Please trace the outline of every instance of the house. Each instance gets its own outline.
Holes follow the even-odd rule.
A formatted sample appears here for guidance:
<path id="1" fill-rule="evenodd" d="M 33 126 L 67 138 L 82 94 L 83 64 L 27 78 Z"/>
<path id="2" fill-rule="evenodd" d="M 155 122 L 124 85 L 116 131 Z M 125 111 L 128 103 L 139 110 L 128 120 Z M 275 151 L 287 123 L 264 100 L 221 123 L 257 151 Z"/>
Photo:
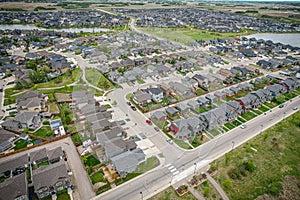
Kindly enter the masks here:
<path id="1" fill-rule="evenodd" d="M 145 155 L 141 149 L 135 149 L 132 151 L 127 151 L 111 158 L 112 165 L 116 170 L 118 173 L 118 174 L 122 176 L 135 171 L 140 163 L 145 160 Z"/>
<path id="2" fill-rule="evenodd" d="M 96 138 L 97 142 L 101 144 L 101 145 L 105 145 L 105 143 L 116 138 L 123 138 L 127 137 L 127 133 L 121 128 L 117 126 L 116 127 L 112 127 L 111 129 L 101 132 L 96 133 Z"/>
<path id="3" fill-rule="evenodd" d="M 216 108 L 215 108 L 206 112 L 200 114 L 199 117 L 204 123 L 205 125 L 205 129 L 211 130 L 217 127 L 218 126 L 222 126 L 226 120 L 226 116 L 225 118 L 226 113 L 225 112 L 222 108 L 218 107 Z"/>
<path id="4" fill-rule="evenodd" d="M 28 155 L 26 154 L 27 155 L 18 156 L 8 160 L 4 161 L 0 161 L 0 177 L 8 178 L 15 175 L 22 173 L 24 173 L 26 168 L 27 168 L 29 163 L 28 160 Z"/>
<path id="5" fill-rule="evenodd" d="M 61 136 L 66 134 L 65 130 L 62 123 L 61 119 L 57 119 L 53 120 L 50 120 L 50 127 L 53 132 L 54 130 L 55 135 L 61 135 Z"/>
<path id="6" fill-rule="evenodd" d="M 217 100 L 217 99 L 214 95 L 210 94 L 208 94 L 204 97 L 208 100 L 209 100 L 210 105 L 211 104 L 216 102 Z"/>
<path id="7" fill-rule="evenodd" d="M 181 80 L 181 81 L 183 85 L 189 88 L 193 91 L 195 91 L 198 87 L 199 85 L 197 80 L 187 77 L 186 77 Z"/>
<path id="8" fill-rule="evenodd" d="M 297 79 L 296 77 L 290 77 L 286 79 L 282 82 L 283 87 L 284 86 L 285 86 L 287 91 L 290 92 L 291 92 L 297 89 L 298 87 L 299 89 L 300 83 Z"/>
<path id="9" fill-rule="evenodd" d="M 200 104 L 198 101 L 194 100 L 189 100 L 187 103 L 187 104 L 191 109 L 195 110 L 199 108 Z"/>
<path id="10" fill-rule="evenodd" d="M 235 87 L 230 87 L 229 89 L 235 94 L 236 94 L 241 90 L 239 88 Z"/>
<path id="11" fill-rule="evenodd" d="M 226 69 L 223 69 L 223 68 L 219 70 L 218 73 L 219 74 L 222 76 L 226 77 L 227 78 L 233 78 L 234 76 L 230 70 Z"/>
<path id="12" fill-rule="evenodd" d="M 238 102 L 239 102 L 243 109 L 243 110 L 247 110 L 252 108 L 252 102 L 250 98 L 246 96 L 245 96 L 243 97 L 242 97 L 238 99 L 234 100 Z"/>
<path id="13" fill-rule="evenodd" d="M 144 91 L 150 94 L 152 98 L 152 100 L 156 103 L 157 103 L 161 102 L 164 96 L 163 94 L 163 90 L 159 88 L 147 88 L 149 89 L 145 89 Z"/>
<path id="14" fill-rule="evenodd" d="M 166 113 L 167 113 L 169 117 L 174 117 L 178 115 L 179 114 L 179 110 L 175 109 L 177 108 L 172 107 L 168 107 L 167 109 L 166 107 Z"/>
<path id="15" fill-rule="evenodd" d="M 30 111 L 39 112 L 44 108 L 45 108 L 45 101 L 47 101 L 47 96 L 38 94 L 38 91 L 29 91 L 17 98 L 16 103 L 18 110 L 26 110 Z"/>
<path id="16" fill-rule="evenodd" d="M 226 118 L 226 121 L 230 121 L 238 117 L 238 115 L 239 115 L 243 112 L 242 105 L 236 101 L 228 101 L 228 102 L 221 105 L 220 108 L 222 108 L 224 110 Z"/>
<path id="17" fill-rule="evenodd" d="M 188 113 L 190 110 L 190 108 L 187 104 L 183 103 L 179 103 L 177 104 L 176 104 L 175 108 L 181 113 Z"/>
<path id="18" fill-rule="evenodd" d="M 71 185 L 71 181 L 66 168 L 64 161 L 60 161 L 46 166 L 39 167 L 38 169 L 32 171 L 32 180 L 34 188 L 34 191 L 37 195 L 39 199 L 41 199 L 56 193 L 63 190 L 67 188 Z"/>
<path id="19" fill-rule="evenodd" d="M 161 89 L 162 89 L 164 97 L 165 96 L 170 96 L 174 91 L 173 87 L 163 83 L 157 86 Z"/>
<path id="20" fill-rule="evenodd" d="M 169 85 L 174 88 L 175 92 L 178 96 L 182 96 L 188 98 L 193 96 L 193 94 L 191 90 L 191 88 L 189 88 L 178 82 L 169 82 Z"/>
<path id="21" fill-rule="evenodd" d="M 214 95 L 218 100 L 222 99 L 226 97 L 226 94 L 221 91 L 216 91 L 214 94 Z"/>
<path id="22" fill-rule="evenodd" d="M 110 159 L 113 157 L 118 155 L 127 151 L 131 151 L 135 149 L 136 149 L 136 143 L 132 140 L 128 140 L 124 141 L 122 138 L 118 137 L 107 141 L 104 145 L 105 153 L 107 158 Z"/>
<path id="23" fill-rule="evenodd" d="M 265 92 L 262 92 L 266 89 L 260 89 L 258 90 L 251 93 L 251 94 L 255 95 L 257 98 L 258 103 L 259 101 L 259 105 L 260 105 L 266 102 L 267 100 L 266 95 L 265 97 Z"/>
<path id="24" fill-rule="evenodd" d="M 151 95 L 141 90 L 137 90 L 137 91 L 133 93 L 132 100 L 137 104 L 140 106 L 145 106 L 149 104 L 147 103 L 150 103 L 152 99 Z"/>
<path id="25" fill-rule="evenodd" d="M 42 148 L 42 149 L 37 150 L 30 153 L 29 155 L 30 163 L 32 163 L 34 165 L 44 162 L 48 161 L 48 157 L 46 148 Z"/>
<path id="26" fill-rule="evenodd" d="M 53 164 L 54 163 L 59 162 L 59 161 L 64 159 L 65 157 L 64 151 L 63 151 L 62 147 L 56 147 L 56 148 L 48 150 L 47 153 L 49 163 Z"/>
<path id="27" fill-rule="evenodd" d="M 161 111 L 155 111 L 151 116 L 151 118 L 158 121 L 162 121 L 167 119 L 167 114 L 165 112 Z"/>
<path id="28" fill-rule="evenodd" d="M 1 128 L 0 131 L 0 154 L 3 153 L 8 150 L 14 147 L 14 141 L 16 138 L 16 134 L 14 134 L 14 133 Z"/>
<path id="29" fill-rule="evenodd" d="M 207 99 L 203 97 L 199 97 L 197 100 L 202 107 L 205 107 L 209 105 L 210 103 L 211 102 Z"/>
<path id="30" fill-rule="evenodd" d="M 25 173 L 22 173 L 6 180 L 4 182 L 0 183 L 0 194 L 2 195 L 1 199 L 14 200 L 28 200 L 28 189 L 26 175 Z"/>
<path id="31" fill-rule="evenodd" d="M 198 87 L 207 88 L 209 83 L 208 79 L 205 77 L 199 74 L 197 74 L 192 77 L 192 78 L 196 80 L 198 83 Z"/>
<path id="32" fill-rule="evenodd" d="M 110 128 L 113 124 L 106 119 L 101 120 L 97 121 L 92 124 L 92 129 L 95 134 L 99 132 L 105 131 L 110 129 Z"/>
<path id="33" fill-rule="evenodd" d="M 233 91 L 226 88 L 226 89 L 223 90 L 223 93 L 227 94 L 225 95 L 231 97 L 232 95 L 233 97 L 234 93 Z"/>
<path id="34" fill-rule="evenodd" d="M 27 111 L 23 111 L 25 112 L 18 113 L 15 117 L 11 118 L 8 119 L 1 124 L 3 128 L 10 130 L 14 130 L 18 131 L 18 130 L 27 128 L 34 129 L 38 128 L 40 126 L 41 122 L 41 117 L 39 113 L 35 112 Z"/>
<path id="35" fill-rule="evenodd" d="M 182 139 L 192 137 L 204 130 L 204 126 L 202 121 L 198 118 L 194 117 L 191 117 L 187 119 L 180 119 L 172 121 L 170 127 L 170 131 L 173 132 L 173 133 L 176 138 Z"/>
<path id="36" fill-rule="evenodd" d="M 267 90 L 269 90 L 273 97 L 273 98 L 277 96 L 277 95 L 281 93 L 285 94 L 286 92 L 286 88 L 280 84 L 273 84 L 275 85 L 271 85 L 267 87 Z"/>

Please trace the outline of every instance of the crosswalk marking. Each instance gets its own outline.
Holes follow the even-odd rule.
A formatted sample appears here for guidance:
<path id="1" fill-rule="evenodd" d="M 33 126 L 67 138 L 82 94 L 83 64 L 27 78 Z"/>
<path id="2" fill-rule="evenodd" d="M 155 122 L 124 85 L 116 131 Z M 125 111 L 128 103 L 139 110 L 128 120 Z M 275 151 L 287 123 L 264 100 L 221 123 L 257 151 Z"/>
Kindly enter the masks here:
<path id="1" fill-rule="evenodd" d="M 176 171 L 178 169 L 175 168 L 171 170 L 172 173 Z"/>
<path id="2" fill-rule="evenodd" d="M 177 171 L 172 174 L 175 175 L 179 174 L 179 171 Z"/>
<path id="3" fill-rule="evenodd" d="M 169 170 L 171 170 L 175 167 L 173 166 L 168 167 Z"/>
<path id="4" fill-rule="evenodd" d="M 168 165 L 165 166 L 167 167 L 171 166 L 171 164 L 170 162 Z"/>
<path id="5" fill-rule="evenodd" d="M 174 176 L 180 173 L 175 166 L 174 166 L 170 164 L 166 165 L 165 167 L 169 168 L 168 169 Z"/>

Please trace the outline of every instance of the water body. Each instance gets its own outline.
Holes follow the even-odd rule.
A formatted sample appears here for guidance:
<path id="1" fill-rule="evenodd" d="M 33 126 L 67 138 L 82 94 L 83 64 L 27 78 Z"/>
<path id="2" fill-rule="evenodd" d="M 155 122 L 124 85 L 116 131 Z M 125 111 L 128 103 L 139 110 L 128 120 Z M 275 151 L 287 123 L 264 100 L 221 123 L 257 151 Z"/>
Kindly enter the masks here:
<path id="1" fill-rule="evenodd" d="M 21 30 L 47 30 L 52 31 L 50 30 L 61 32 L 72 32 L 77 33 L 82 31 L 83 32 L 105 32 L 110 31 L 110 29 L 104 28 L 72 28 L 54 29 L 49 29 L 36 27 L 35 25 L 28 25 L 14 24 L 10 25 L 12 24 L 8 25 L 0 25 L 0 30 L 12 30 L 16 29 Z"/>
<path id="2" fill-rule="evenodd" d="M 300 34 L 296 33 L 298 34 L 286 33 L 282 34 L 264 33 L 259 33 L 257 34 L 253 34 L 246 37 L 249 38 L 253 37 L 257 39 L 270 40 L 276 43 L 279 42 L 283 44 L 289 44 L 292 46 L 296 47 L 300 47 Z"/>

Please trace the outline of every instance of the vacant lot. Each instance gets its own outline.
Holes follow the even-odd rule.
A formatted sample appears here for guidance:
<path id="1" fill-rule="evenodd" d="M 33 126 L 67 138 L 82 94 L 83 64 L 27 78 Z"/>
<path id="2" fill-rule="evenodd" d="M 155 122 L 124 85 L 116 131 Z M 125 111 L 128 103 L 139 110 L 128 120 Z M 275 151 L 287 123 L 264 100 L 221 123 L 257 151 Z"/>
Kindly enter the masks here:
<path id="1" fill-rule="evenodd" d="M 215 176 L 215 178 L 223 187 L 230 199 L 254 199 L 261 195 L 266 194 L 274 196 L 275 199 L 278 199 L 280 194 L 288 195 L 286 191 L 289 191 L 289 196 L 284 199 L 296 199 L 300 196 L 299 191 L 300 171 L 299 167 L 300 161 L 300 139 L 299 135 L 300 131 L 300 112 L 298 112 L 280 123 L 264 132 L 264 133 L 233 151 L 227 154 L 213 163 L 212 165 L 216 166 L 218 172 Z M 298 181 L 298 186 L 294 183 Z M 281 190 L 283 186 L 285 189 Z"/>
<path id="2" fill-rule="evenodd" d="M 239 33 L 227 33 L 209 32 L 209 31 L 192 28 L 166 28 L 146 27 L 142 27 L 144 28 L 139 27 L 139 29 L 143 30 L 143 31 L 161 38 L 165 38 L 169 40 L 177 42 L 186 44 L 193 41 L 198 40 L 207 40 L 223 38 L 234 38 L 237 37 L 235 36 L 252 34 L 254 32 L 252 31 L 246 30 L 242 31 Z"/>

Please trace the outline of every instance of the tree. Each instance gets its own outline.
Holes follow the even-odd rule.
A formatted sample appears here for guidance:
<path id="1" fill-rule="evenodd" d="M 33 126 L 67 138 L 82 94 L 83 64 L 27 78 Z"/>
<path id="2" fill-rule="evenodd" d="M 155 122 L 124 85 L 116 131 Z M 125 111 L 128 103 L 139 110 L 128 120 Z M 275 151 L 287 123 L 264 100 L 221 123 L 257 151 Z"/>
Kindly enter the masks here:
<path id="1" fill-rule="evenodd" d="M 45 78 L 45 73 L 43 72 L 39 72 L 33 71 L 31 72 L 30 72 L 29 76 L 32 82 L 35 83 L 40 83 L 44 82 Z"/>
<path id="2" fill-rule="evenodd" d="M 285 102 L 285 96 L 282 94 L 278 94 L 275 98 L 277 102 L 277 103 L 281 104 L 281 103 Z"/>

